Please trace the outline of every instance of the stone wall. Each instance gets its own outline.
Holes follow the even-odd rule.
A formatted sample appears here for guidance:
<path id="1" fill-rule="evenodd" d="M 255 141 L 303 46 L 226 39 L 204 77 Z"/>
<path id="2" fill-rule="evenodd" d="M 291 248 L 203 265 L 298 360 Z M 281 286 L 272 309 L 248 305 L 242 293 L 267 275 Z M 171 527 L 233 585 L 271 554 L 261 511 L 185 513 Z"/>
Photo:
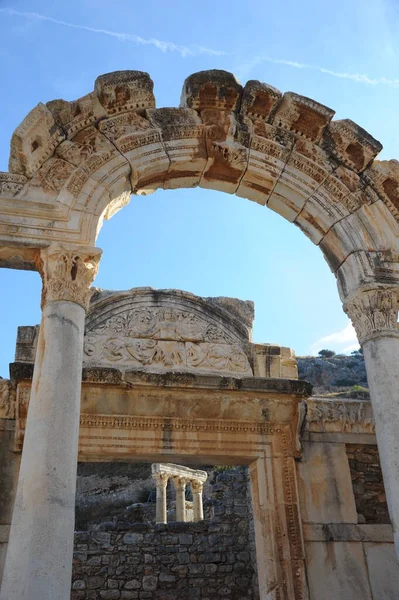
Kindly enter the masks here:
<path id="1" fill-rule="evenodd" d="M 390 522 L 378 450 L 377 446 L 369 445 L 360 445 L 348 444 L 346 447 L 349 463 L 355 500 L 359 523 L 389 524 Z"/>
<path id="2" fill-rule="evenodd" d="M 118 512 L 113 519 L 90 525 L 87 531 L 77 531 L 75 535 L 75 551 L 71 600 L 103 600 L 135 599 L 174 600 L 178 598 L 200 598 L 204 600 L 224 597 L 234 600 L 257 600 L 258 593 L 250 498 L 247 469 L 239 467 L 235 469 L 220 470 L 210 470 L 207 489 L 204 500 L 204 521 L 197 523 L 186 523 L 172 522 L 165 525 L 157 525 L 147 522 L 129 522 L 129 517 Z M 149 514 L 149 510 L 143 510 L 142 514 Z M 128 511 L 130 518 L 134 512 Z"/>

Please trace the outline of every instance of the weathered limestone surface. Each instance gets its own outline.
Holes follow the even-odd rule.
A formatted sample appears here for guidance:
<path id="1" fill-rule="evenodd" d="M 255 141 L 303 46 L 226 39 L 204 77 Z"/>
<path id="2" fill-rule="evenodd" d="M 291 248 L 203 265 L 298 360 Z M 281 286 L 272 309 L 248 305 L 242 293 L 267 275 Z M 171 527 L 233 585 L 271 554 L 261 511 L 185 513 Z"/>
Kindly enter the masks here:
<path id="1" fill-rule="evenodd" d="M 51 247 L 40 254 L 40 268 L 43 280 L 42 317 L 23 451 L 0 597 L 4 600 L 42 599 L 49 600 L 55 597 L 65 600 L 69 597 L 69 584 L 71 575 L 77 458 L 79 426 L 81 377 L 85 310 L 90 292 L 89 287 L 97 271 L 99 250 L 83 254 L 66 248 Z"/>
<path id="2" fill-rule="evenodd" d="M 399 442 L 397 433 L 398 417 L 397 397 L 399 382 L 399 376 L 397 370 L 397 365 L 399 361 L 399 333 L 395 336 L 382 338 L 371 339 L 363 345 L 366 360 L 370 391 L 373 398 L 373 407 L 376 420 L 376 433 L 383 473 L 389 511 L 395 535 L 395 543 L 399 554 L 399 473 L 396 468 L 397 459 L 399 451 Z"/>
<path id="3" fill-rule="evenodd" d="M 332 600 L 373 600 L 368 577 L 366 564 L 362 544 L 357 542 L 306 542 L 307 569 L 311 600 L 315 599 Z"/>
<path id="4" fill-rule="evenodd" d="M 70 578 L 72 549 L 71 528 L 73 531 L 79 417 L 80 383 L 82 349 L 79 337 L 83 337 L 84 308 L 69 302 L 51 302 L 44 307 L 36 370 L 25 437 L 25 446 L 22 459 L 1 593 L 2 600 L 40 598 L 66 597 L 64 591 Z M 77 384 L 73 388 L 69 385 L 72 378 Z M 54 576 L 47 577 L 50 569 Z"/>
<path id="5" fill-rule="evenodd" d="M 397 370 L 399 359 L 398 300 L 397 290 L 393 288 L 378 289 L 372 288 L 361 291 L 352 297 L 345 305 L 345 309 L 352 321 L 363 349 L 375 421 L 375 427 L 380 456 L 389 511 L 394 533 L 396 549 L 399 555 L 399 472 L 397 468 L 397 458 L 399 451 L 399 442 L 397 434 L 398 423 L 397 394 L 399 383 L 399 376 Z"/>
<path id="6" fill-rule="evenodd" d="M 353 492 L 352 483 L 346 451 L 345 444 L 334 444 L 310 442 L 305 442 L 302 459 L 297 465 L 298 484 L 302 518 L 304 522 L 321 523 L 357 523 L 357 515 Z"/>
<path id="7" fill-rule="evenodd" d="M 15 430 L 15 420 L 0 418 L 0 583 L 2 578 L 3 570 L 12 515 L 12 510 L 16 491 L 20 460 L 20 454 L 13 453 Z"/>
<path id="8" fill-rule="evenodd" d="M 395 550 L 393 544 L 373 543 L 364 543 L 364 547 L 373 598 L 378 598 L 378 600 L 392 600 L 397 597 L 399 588 L 399 567 Z"/>

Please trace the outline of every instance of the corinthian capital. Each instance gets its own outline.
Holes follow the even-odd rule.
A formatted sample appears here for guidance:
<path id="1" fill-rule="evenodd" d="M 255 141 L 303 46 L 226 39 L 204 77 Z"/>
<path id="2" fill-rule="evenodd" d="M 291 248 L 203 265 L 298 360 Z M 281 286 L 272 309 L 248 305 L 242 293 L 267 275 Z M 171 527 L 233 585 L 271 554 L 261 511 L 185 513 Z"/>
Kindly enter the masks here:
<path id="1" fill-rule="evenodd" d="M 42 277 L 42 308 L 49 302 L 60 300 L 69 301 L 78 304 L 87 310 L 92 293 L 91 285 L 97 273 L 101 254 L 101 249 L 83 247 L 78 249 L 56 245 L 52 245 L 42 250 L 38 261 L 38 269 Z"/>
<path id="2" fill-rule="evenodd" d="M 198 480 L 192 480 L 191 483 L 191 488 L 193 492 L 195 492 L 199 493 L 203 491 L 203 482 Z"/>
<path id="3" fill-rule="evenodd" d="M 169 478 L 169 474 L 162 472 L 157 472 L 153 474 L 153 478 L 155 479 L 157 488 L 158 487 L 162 487 L 166 488 Z"/>
<path id="4" fill-rule="evenodd" d="M 369 290 L 360 291 L 353 297 L 349 301 L 344 304 L 344 309 L 353 323 L 360 344 L 362 344 L 370 338 L 378 334 L 399 334 L 398 325 L 398 294 L 399 290 L 395 288 L 377 288 Z"/>
<path id="5" fill-rule="evenodd" d="M 173 477 L 173 479 L 176 491 L 184 491 L 186 487 L 187 483 L 191 482 L 190 481 L 190 479 L 188 478 L 177 476 Z"/>

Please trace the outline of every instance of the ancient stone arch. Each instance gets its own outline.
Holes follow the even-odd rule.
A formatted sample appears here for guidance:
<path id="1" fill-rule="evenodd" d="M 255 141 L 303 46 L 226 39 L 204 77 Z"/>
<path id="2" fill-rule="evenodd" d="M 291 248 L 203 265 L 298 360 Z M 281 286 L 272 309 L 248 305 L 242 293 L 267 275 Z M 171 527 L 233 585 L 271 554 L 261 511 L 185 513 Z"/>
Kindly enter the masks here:
<path id="1" fill-rule="evenodd" d="M 290 92 L 283 94 L 266 84 L 251 80 L 243 88 L 232 74 L 222 71 L 201 72 L 188 77 L 184 84 L 180 108 L 156 108 L 152 81 L 146 73 L 126 71 L 101 76 L 95 81 L 95 91 L 73 102 L 56 100 L 36 106 L 14 132 L 11 142 L 9 173 L 0 173 L 0 192 L 2 196 L 1 259 L 4 265 L 34 268 L 35 251 L 53 242 L 93 246 L 102 223 L 130 201 L 131 194 L 147 194 L 158 188 L 171 189 L 200 186 L 235 194 L 271 208 L 296 225 L 322 250 L 331 269 L 336 274 L 343 301 L 360 285 L 376 283 L 389 285 L 397 281 L 397 230 L 399 194 L 399 167 L 397 161 L 378 161 L 374 159 L 383 146 L 351 120 L 332 121 L 335 112 L 313 100 Z"/>
<path id="2" fill-rule="evenodd" d="M 334 112 L 316 101 L 290 92 L 283 94 L 266 84 L 250 80 L 243 88 L 232 74 L 222 71 L 199 72 L 185 79 L 180 108 L 155 108 L 152 81 L 146 73 L 128 70 L 98 77 L 94 91 L 75 101 L 56 100 L 35 107 L 12 135 L 9 172 L 0 174 L 0 266 L 39 270 L 43 278 L 42 317 L 25 441 L 31 449 L 39 437 L 43 443 L 42 452 L 24 452 L 6 573 L 21 572 L 21 547 L 39 543 L 33 533 L 28 544 L 22 540 L 34 530 L 35 518 L 23 523 L 24 486 L 32 471 L 48 482 L 50 464 L 60 456 L 68 456 L 63 482 L 51 480 L 52 492 L 65 514 L 72 510 L 71 494 L 64 489 L 74 490 L 85 313 L 101 252 L 93 246 L 101 224 L 129 202 L 131 194 L 147 194 L 159 188 L 170 189 L 199 186 L 231 193 L 265 205 L 297 225 L 320 248 L 337 279 L 340 297 L 363 345 L 390 512 L 399 551 L 399 470 L 396 463 L 399 451 L 397 402 L 399 339 L 397 324 L 399 277 L 399 162 L 375 160 L 382 145 L 351 120 L 332 120 Z M 25 563 L 26 572 L 13 579 L 1 599 L 23 598 L 19 585 L 32 585 L 32 575 Z M 59 397 L 65 412 L 61 421 L 52 400 Z M 41 582 L 36 589 L 39 598 L 48 598 L 48 592 Z M 48 524 L 59 522 L 56 509 Z M 49 556 L 47 567 L 51 571 L 53 557 Z M 53 456 L 47 449 L 58 447 Z"/>

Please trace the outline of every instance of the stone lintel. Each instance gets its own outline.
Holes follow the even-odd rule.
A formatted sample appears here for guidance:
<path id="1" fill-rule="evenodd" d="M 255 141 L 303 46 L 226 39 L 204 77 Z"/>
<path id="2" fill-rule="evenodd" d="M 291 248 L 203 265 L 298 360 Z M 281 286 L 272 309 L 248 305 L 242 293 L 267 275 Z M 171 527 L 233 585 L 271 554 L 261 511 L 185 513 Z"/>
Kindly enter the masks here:
<path id="1" fill-rule="evenodd" d="M 254 377 L 244 378 L 225 377 L 216 375 L 199 375 L 187 373 L 171 372 L 161 374 L 148 372 L 141 370 L 128 371 L 123 373 L 117 369 L 102 367 L 82 368 L 82 383 L 90 383 L 103 384 L 127 387 L 137 386 L 157 387 L 195 388 L 234 391 L 247 391 L 273 393 L 284 395 L 295 396 L 299 398 L 309 397 L 312 390 L 312 385 L 306 381 L 302 381 L 286 379 Z M 32 380 L 34 364 L 30 363 L 15 362 L 10 364 L 10 379 L 16 382 Z"/>
<path id="2" fill-rule="evenodd" d="M 175 477 L 182 478 L 190 480 L 195 480 L 199 481 L 203 483 L 207 480 L 208 475 L 206 471 L 190 469 L 189 467 L 168 463 L 152 463 L 152 475 L 154 476 L 158 473 L 162 473 L 170 476 L 171 478 Z"/>

